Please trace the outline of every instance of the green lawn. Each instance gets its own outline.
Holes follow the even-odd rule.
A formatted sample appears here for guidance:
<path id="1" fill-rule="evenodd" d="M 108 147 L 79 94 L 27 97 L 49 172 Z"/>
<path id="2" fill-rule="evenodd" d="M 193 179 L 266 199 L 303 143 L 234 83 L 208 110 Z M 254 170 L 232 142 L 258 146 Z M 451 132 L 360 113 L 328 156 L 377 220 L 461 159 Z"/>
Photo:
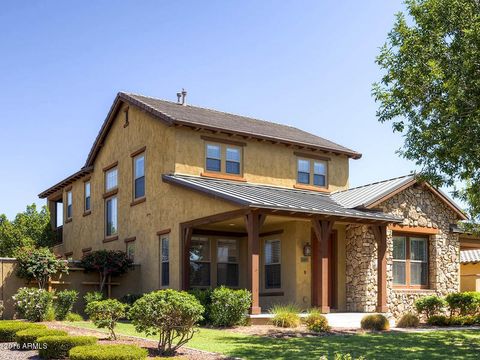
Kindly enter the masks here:
<path id="1" fill-rule="evenodd" d="M 480 330 L 448 331 L 440 331 L 425 333 L 398 333 L 392 332 L 380 334 L 371 334 L 321 337 L 315 338 L 303 338 L 277 339 L 237 334 L 226 331 L 201 328 L 188 345 L 188 347 L 220 353 L 230 356 L 248 359 L 314 359 L 326 354 L 332 359 L 334 352 L 349 353 L 356 357 L 362 355 L 369 359 L 399 359 L 403 360 L 412 359 L 478 359 L 480 352 Z M 122 323 L 118 325 L 117 333 L 126 335 L 143 336 L 135 332 L 131 324 Z M 71 325 L 87 328 L 96 328 L 93 324 L 86 322 L 75 322 Z"/>

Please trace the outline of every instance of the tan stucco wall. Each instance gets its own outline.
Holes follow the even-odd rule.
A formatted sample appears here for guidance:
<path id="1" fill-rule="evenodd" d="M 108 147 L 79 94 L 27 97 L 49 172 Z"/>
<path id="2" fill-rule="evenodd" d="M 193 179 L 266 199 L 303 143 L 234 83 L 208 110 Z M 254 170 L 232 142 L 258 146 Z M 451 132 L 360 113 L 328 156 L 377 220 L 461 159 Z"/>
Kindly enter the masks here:
<path id="1" fill-rule="evenodd" d="M 246 140 L 240 139 L 247 144 L 243 149 L 243 175 L 246 180 L 253 183 L 260 183 L 288 187 L 293 187 L 296 182 L 297 170 L 295 150 L 282 145 L 273 145 L 267 142 L 259 142 L 255 140 Z M 204 134 L 187 129 L 179 128 L 176 134 L 177 140 L 176 145 L 175 168 L 175 172 L 184 174 L 199 175 L 204 171 L 205 151 L 205 141 L 200 137 Z M 321 154 L 331 159 L 328 163 L 328 176 L 329 190 L 332 191 L 348 188 L 348 157 L 331 154 Z M 223 137 L 215 135 L 218 139 Z M 232 138 L 224 137 L 227 140 Z"/>
<path id="2" fill-rule="evenodd" d="M 461 271 L 460 280 L 460 291 L 480 291 L 480 263 L 476 263 L 474 264 L 464 264 L 460 265 L 460 273 Z"/>

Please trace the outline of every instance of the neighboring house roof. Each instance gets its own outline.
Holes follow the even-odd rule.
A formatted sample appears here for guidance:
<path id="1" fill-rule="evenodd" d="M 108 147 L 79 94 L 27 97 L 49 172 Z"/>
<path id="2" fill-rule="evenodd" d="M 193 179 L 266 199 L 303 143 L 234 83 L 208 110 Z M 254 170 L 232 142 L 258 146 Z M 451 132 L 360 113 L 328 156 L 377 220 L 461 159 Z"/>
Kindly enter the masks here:
<path id="1" fill-rule="evenodd" d="M 346 207 L 353 208 L 363 208 L 370 209 L 387 200 L 396 194 L 419 182 L 423 184 L 442 201 L 454 211 L 460 219 L 464 220 L 468 219 L 460 207 L 442 191 L 433 187 L 427 183 L 420 180 L 413 174 L 403 176 L 385 180 L 333 193 L 332 196 L 334 200 Z"/>
<path id="2" fill-rule="evenodd" d="M 272 186 L 209 178 L 186 175 L 172 174 L 162 175 L 163 181 L 168 183 L 181 186 L 229 201 L 242 206 L 275 210 L 342 217 L 389 222 L 400 222 L 404 219 L 387 214 L 375 211 L 351 209 L 343 206 L 336 202 L 330 194 L 316 192 L 296 189 L 290 189 Z"/>
<path id="3" fill-rule="evenodd" d="M 480 249 L 474 249 L 472 250 L 461 250 L 460 253 L 460 263 L 464 264 L 469 263 L 479 263 L 480 261 Z"/>

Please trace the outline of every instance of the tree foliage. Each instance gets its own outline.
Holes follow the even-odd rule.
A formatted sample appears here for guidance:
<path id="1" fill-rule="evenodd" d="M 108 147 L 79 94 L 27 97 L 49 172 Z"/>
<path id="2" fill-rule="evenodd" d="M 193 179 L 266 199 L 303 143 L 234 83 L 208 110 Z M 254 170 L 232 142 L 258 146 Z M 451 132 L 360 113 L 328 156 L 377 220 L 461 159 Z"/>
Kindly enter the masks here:
<path id="1" fill-rule="evenodd" d="M 37 282 L 39 289 L 44 289 L 53 275 L 60 273 L 68 273 L 68 268 L 66 263 L 64 260 L 58 259 L 55 256 L 48 248 L 35 248 L 31 246 L 16 249 L 15 255 L 17 262 L 17 276 L 28 281 L 34 280 Z"/>
<path id="2" fill-rule="evenodd" d="M 106 299 L 108 300 L 95 301 L 89 302 L 86 307 L 85 311 L 89 317 L 98 328 L 106 328 L 109 330 L 111 339 L 116 340 L 115 328 L 117 323 L 121 318 L 125 317 L 127 305 L 122 303 L 115 299 Z"/>
<path id="3" fill-rule="evenodd" d="M 7 257 L 13 257 L 16 249 L 29 245 L 42 247 L 46 247 L 52 245 L 53 233 L 50 224 L 50 215 L 47 207 L 43 206 L 38 212 L 36 204 L 28 205 L 24 212 L 18 213 L 13 221 L 8 220 L 4 214 L 0 214 L 0 256 Z"/>
<path id="4" fill-rule="evenodd" d="M 109 276 L 118 276 L 126 273 L 133 263 L 124 251 L 116 250 L 97 250 L 99 251 L 94 251 L 83 256 L 80 266 L 84 268 L 86 272 L 98 272 L 100 277 L 99 291 L 103 292 L 105 284 Z"/>
<path id="5" fill-rule="evenodd" d="M 400 153 L 407 159 L 415 161 L 422 169 L 422 177 L 436 186 L 454 186 L 454 195 L 467 202 L 472 218 L 479 217 L 480 211 L 480 0 L 405 0 L 406 11 L 396 15 L 396 20 L 376 61 L 383 71 L 381 81 L 373 85 L 373 95 L 379 106 L 377 115 L 380 122 L 392 121 L 394 131 L 403 133 L 405 141 Z"/>

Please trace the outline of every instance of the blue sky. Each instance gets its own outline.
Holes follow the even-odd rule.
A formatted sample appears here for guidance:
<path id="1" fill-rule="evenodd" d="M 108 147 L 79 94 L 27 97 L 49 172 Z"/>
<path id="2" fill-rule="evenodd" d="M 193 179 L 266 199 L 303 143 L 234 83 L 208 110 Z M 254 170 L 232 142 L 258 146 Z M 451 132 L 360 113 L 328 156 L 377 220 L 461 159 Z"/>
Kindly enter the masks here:
<path id="1" fill-rule="evenodd" d="M 3 166 L 0 181 L 0 212 L 12 217 L 31 202 L 44 203 L 37 194 L 80 168 L 117 92 L 123 90 L 173 100 L 177 91 L 183 87 L 187 89 L 189 102 L 196 105 L 257 117 L 302 128 L 363 153 L 362 160 L 351 161 L 351 186 L 406 174 L 415 168 L 414 164 L 398 157 L 395 152 L 402 144 L 401 135 L 392 133 L 390 124 L 379 124 L 375 116 L 376 106 L 371 96 L 371 84 L 381 76 L 374 60 L 393 23 L 395 13 L 403 8 L 401 1 L 202 1 L 30 1 L 3 1 L 0 10 L 0 101 L 1 115 L 0 148 Z"/>

